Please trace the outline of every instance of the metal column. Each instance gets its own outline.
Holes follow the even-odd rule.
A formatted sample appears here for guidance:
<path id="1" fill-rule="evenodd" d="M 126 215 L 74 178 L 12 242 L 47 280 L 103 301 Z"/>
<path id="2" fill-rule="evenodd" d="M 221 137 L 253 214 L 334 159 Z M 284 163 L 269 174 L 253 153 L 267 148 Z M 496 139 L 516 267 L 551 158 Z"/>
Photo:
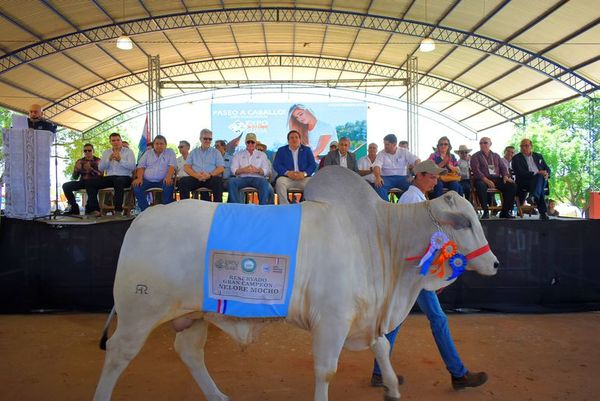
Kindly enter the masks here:
<path id="1" fill-rule="evenodd" d="M 158 55 L 156 56 L 148 56 L 148 104 L 147 108 L 148 122 L 148 127 L 152 141 L 155 137 L 155 136 L 161 133 L 161 127 L 160 116 L 161 112 L 160 81 L 160 59 Z"/>
<path id="2" fill-rule="evenodd" d="M 418 154 L 419 150 L 419 146 L 418 139 L 419 135 L 418 128 L 418 82 L 419 78 L 418 71 L 418 58 L 409 56 L 407 58 L 407 139 L 409 143 L 409 148 L 414 154 Z"/>

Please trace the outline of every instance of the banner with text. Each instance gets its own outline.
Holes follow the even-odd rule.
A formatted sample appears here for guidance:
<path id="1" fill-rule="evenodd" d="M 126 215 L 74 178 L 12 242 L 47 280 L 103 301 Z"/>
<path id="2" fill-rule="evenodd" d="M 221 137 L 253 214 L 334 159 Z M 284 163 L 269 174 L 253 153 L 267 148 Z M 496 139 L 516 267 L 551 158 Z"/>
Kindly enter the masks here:
<path id="1" fill-rule="evenodd" d="M 249 132 L 255 133 L 258 140 L 266 145 L 270 151 L 276 151 L 279 147 L 287 144 L 287 133 L 293 129 L 300 132 L 303 144 L 310 146 L 317 155 L 324 155 L 330 150 L 328 145 L 342 137 L 348 137 L 351 142 L 351 152 L 364 146 L 367 136 L 367 103 L 338 103 L 307 103 L 303 104 L 283 103 L 249 103 L 241 104 L 237 103 L 225 104 L 214 103 L 211 110 L 212 118 L 212 129 L 216 138 L 230 141 L 242 135 L 240 146 L 243 147 L 243 135 Z"/>

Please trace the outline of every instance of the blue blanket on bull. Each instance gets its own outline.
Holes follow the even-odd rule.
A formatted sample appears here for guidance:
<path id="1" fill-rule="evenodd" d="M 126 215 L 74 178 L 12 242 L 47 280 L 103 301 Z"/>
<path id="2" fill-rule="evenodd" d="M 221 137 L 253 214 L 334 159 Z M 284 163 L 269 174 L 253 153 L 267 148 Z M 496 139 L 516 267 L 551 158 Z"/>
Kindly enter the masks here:
<path id="1" fill-rule="evenodd" d="M 205 263 L 203 307 L 204 312 L 214 312 L 237 317 L 283 317 L 287 315 L 293 284 L 301 217 L 301 205 L 273 206 L 261 206 L 237 204 L 220 204 L 217 208 L 212 221 L 206 250 Z"/>

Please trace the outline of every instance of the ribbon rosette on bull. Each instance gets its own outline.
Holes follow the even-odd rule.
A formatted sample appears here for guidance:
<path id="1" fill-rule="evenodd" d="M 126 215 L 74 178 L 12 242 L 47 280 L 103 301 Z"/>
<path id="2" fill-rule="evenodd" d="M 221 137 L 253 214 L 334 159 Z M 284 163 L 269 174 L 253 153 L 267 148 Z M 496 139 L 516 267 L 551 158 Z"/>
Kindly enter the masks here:
<path id="1" fill-rule="evenodd" d="M 457 253 L 457 247 L 456 243 L 450 240 L 444 232 L 438 231 L 433 234 L 431 238 L 430 243 L 427 248 L 418 265 L 421 275 L 426 275 L 429 271 L 432 275 L 437 273 L 438 277 L 443 278 L 445 272 L 444 265 L 447 260 L 453 271 L 448 280 L 451 280 L 457 277 L 465 271 L 467 263 L 467 259 L 464 255 Z M 436 259 L 436 253 L 439 251 L 438 257 Z M 407 258 L 407 260 L 411 260 L 415 258 Z M 438 266 L 432 268 L 431 265 Z"/>
<path id="2" fill-rule="evenodd" d="M 435 257 L 436 252 L 449 240 L 445 233 L 438 231 L 433 234 L 431 238 L 430 243 L 427 248 L 418 265 L 418 267 L 421 267 L 420 274 L 422 275 L 426 275 Z"/>
<path id="3" fill-rule="evenodd" d="M 453 269 L 451 276 L 446 281 L 450 281 L 460 276 L 466 269 L 467 263 L 467 259 L 464 255 L 457 253 L 449 260 L 449 266 Z"/>

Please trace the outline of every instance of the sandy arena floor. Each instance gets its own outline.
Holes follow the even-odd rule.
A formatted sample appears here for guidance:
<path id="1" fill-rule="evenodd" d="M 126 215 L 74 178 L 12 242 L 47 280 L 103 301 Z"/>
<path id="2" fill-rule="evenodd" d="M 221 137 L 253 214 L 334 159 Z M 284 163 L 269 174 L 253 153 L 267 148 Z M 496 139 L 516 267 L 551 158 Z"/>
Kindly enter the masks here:
<path id="1" fill-rule="evenodd" d="M 450 315 L 450 325 L 459 351 L 467 367 L 473 370 L 487 370 L 491 380 L 481 388 L 457 392 L 451 389 L 449 376 L 440 360 L 425 317 L 421 315 L 411 315 L 402 329 L 392 359 L 397 372 L 404 375 L 406 382 L 401 388 L 402 400 L 518 401 L 545 400 L 600 401 L 600 313 L 552 315 Z M 69 314 L 65 315 L 0 315 L 0 401 L 79 401 L 92 399 L 104 357 L 97 345 L 106 314 Z M 207 364 L 217 384 L 234 401 L 313 400 L 312 358 L 309 333 L 282 323 L 265 327 L 258 342 L 243 351 L 218 329 L 211 327 L 207 348 Z M 173 349 L 174 332 L 169 325 L 163 325 L 153 333 L 139 355 L 122 376 L 113 395 L 112 401 L 198 401 L 206 400 Z M 343 351 L 338 372 L 330 388 L 330 401 L 352 400 L 371 401 L 383 400 L 383 390 L 369 387 L 372 356 L 369 351 L 355 352 Z"/>

